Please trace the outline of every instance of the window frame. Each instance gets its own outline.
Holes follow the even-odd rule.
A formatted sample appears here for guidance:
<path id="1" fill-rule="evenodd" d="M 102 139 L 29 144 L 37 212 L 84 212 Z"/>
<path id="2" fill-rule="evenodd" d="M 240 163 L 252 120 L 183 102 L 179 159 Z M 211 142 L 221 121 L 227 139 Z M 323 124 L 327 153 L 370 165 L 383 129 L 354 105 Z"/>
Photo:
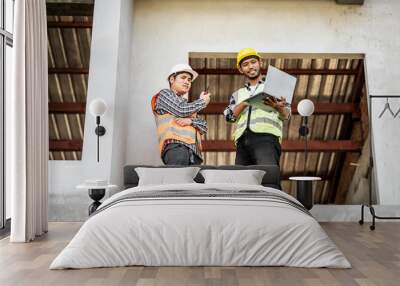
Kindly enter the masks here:
<path id="1" fill-rule="evenodd" d="M 6 0 L 0 0 L 0 11 L 1 15 L 0 28 L 0 57 L 1 61 L 0 72 L 0 236 L 8 231 L 9 233 L 10 224 L 10 220 L 6 218 L 6 200 L 5 177 L 5 127 L 5 110 L 6 76 L 6 67 L 7 53 L 6 55 L 7 46 L 13 48 L 13 34 L 6 30 Z M 14 14 L 15 1 L 16 0 L 12 0 L 13 9 L 12 10 Z"/>

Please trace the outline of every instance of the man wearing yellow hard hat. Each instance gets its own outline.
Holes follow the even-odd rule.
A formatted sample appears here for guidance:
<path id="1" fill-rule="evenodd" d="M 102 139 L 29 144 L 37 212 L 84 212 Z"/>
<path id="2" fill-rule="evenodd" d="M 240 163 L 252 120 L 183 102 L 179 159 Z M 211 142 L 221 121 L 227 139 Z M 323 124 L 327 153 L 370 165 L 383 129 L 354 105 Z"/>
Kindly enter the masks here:
<path id="1" fill-rule="evenodd" d="M 248 48 L 244 48 L 237 54 L 237 67 L 241 74 L 245 75 L 246 81 L 244 86 L 231 95 L 228 107 L 224 111 L 224 115 L 227 121 L 237 124 L 234 134 L 234 139 L 236 147 L 236 154 L 235 165 L 279 165 L 280 160 L 283 122 L 290 117 L 290 106 L 287 105 L 285 99 L 275 100 L 269 97 L 264 102 L 266 109 L 257 108 L 242 101 L 264 90 L 264 78 L 261 72 L 261 63 L 262 59 L 255 49 Z"/>
<path id="2" fill-rule="evenodd" d="M 186 64 L 178 64 L 173 66 L 167 77 L 170 88 L 162 90 L 152 98 L 152 110 L 155 117 L 159 142 L 159 148 L 162 161 L 167 165 L 197 165 L 202 163 L 201 142 L 201 135 L 207 133 L 207 122 L 203 119 L 197 117 L 197 113 L 208 105 L 210 101 L 210 94 L 206 91 L 202 92 L 197 100 L 190 102 L 187 101 L 187 95 L 191 87 L 192 81 L 194 81 L 199 74 Z"/>

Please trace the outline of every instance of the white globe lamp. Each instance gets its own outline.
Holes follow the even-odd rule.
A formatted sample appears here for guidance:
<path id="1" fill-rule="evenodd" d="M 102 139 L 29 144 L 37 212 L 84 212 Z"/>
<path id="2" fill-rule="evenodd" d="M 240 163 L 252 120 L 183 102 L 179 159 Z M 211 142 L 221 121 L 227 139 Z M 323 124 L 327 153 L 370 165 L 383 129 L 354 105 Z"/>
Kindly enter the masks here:
<path id="1" fill-rule="evenodd" d="M 89 108 L 91 114 L 96 117 L 98 116 L 102 116 L 106 111 L 107 110 L 107 106 L 104 100 L 97 98 L 99 99 L 93 99 L 95 100 L 91 101 Z"/>
<path id="2" fill-rule="evenodd" d="M 297 108 L 300 115 L 304 117 L 307 117 L 312 115 L 314 111 L 314 104 L 311 100 L 307 99 L 304 99 L 300 101 Z"/>
<path id="3" fill-rule="evenodd" d="M 96 118 L 96 124 L 97 126 L 95 130 L 95 134 L 97 135 L 97 162 L 99 162 L 99 137 L 105 135 L 106 131 L 104 127 L 100 125 L 100 117 L 105 114 L 105 113 L 107 109 L 107 105 L 105 101 L 101 99 L 97 98 L 92 101 L 91 102 L 89 106 L 89 110 L 92 115 Z"/>

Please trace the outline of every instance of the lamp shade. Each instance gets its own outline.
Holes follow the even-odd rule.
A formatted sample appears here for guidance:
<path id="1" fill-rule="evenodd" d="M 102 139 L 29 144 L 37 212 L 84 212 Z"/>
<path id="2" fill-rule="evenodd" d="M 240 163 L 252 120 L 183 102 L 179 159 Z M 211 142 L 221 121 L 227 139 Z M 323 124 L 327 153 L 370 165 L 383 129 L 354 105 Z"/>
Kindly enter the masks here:
<path id="1" fill-rule="evenodd" d="M 107 108 L 107 106 L 104 100 L 100 99 L 94 99 L 90 104 L 89 109 L 91 114 L 96 117 L 97 116 L 101 116 L 106 112 Z"/>
<path id="2" fill-rule="evenodd" d="M 303 116 L 307 117 L 312 115 L 314 111 L 314 104 L 311 100 L 307 99 L 304 99 L 300 101 L 297 107 L 297 109 L 300 115 Z"/>

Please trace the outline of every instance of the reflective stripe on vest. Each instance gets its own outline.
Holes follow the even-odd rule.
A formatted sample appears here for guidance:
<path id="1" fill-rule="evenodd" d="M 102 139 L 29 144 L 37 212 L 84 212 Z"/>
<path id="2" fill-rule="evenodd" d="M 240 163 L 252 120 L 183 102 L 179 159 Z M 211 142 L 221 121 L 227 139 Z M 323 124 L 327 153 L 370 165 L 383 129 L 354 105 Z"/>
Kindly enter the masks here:
<path id="1" fill-rule="evenodd" d="M 282 137 L 283 121 L 279 117 L 279 112 L 272 108 L 266 110 L 258 108 L 253 106 L 251 111 L 250 118 L 249 126 L 250 130 L 256 133 L 268 133 L 277 136 L 281 143 Z M 247 107 L 238 117 L 236 121 L 236 128 L 234 134 L 235 144 L 245 131 L 247 127 L 248 116 L 249 108 Z M 251 96 L 251 93 L 245 88 L 241 88 L 233 94 L 237 105 L 238 104 Z M 264 90 L 264 84 L 260 84 L 254 93 L 254 95 Z"/>
<path id="2" fill-rule="evenodd" d="M 200 135 L 197 131 L 193 126 L 186 126 L 182 127 L 175 122 L 176 117 L 170 114 L 161 115 L 154 112 L 155 119 L 157 127 L 157 131 L 159 143 L 159 148 L 161 155 L 166 141 L 167 140 L 172 139 L 177 140 L 183 142 L 187 144 L 196 144 L 200 153 L 201 150 L 201 140 Z"/>

